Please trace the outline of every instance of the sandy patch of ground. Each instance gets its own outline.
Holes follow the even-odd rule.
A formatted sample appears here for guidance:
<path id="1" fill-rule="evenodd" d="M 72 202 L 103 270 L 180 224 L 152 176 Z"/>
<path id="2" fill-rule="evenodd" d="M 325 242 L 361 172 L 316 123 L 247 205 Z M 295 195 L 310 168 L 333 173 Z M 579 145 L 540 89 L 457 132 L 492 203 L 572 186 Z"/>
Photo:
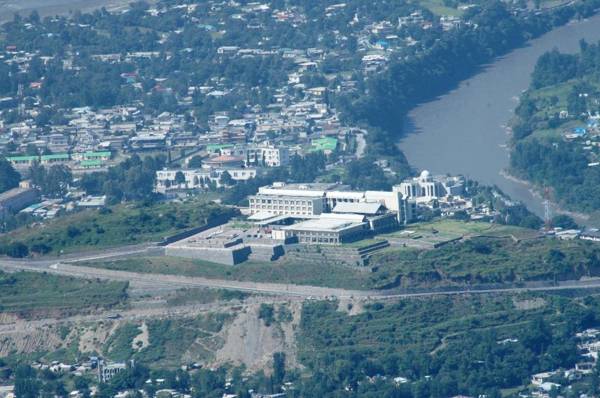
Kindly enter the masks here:
<path id="1" fill-rule="evenodd" d="M 264 323 L 258 316 L 259 305 L 252 305 L 239 312 L 233 321 L 224 328 L 222 335 L 224 343 L 215 353 L 215 365 L 230 363 L 237 365 L 244 364 L 250 372 L 261 370 L 269 371 L 272 367 L 273 354 L 277 352 L 285 352 L 290 364 L 296 363 L 296 338 L 295 331 L 300 319 L 301 303 L 292 303 L 288 305 L 292 313 L 292 320 L 287 322 L 275 322 L 267 328 Z"/>
<path id="2" fill-rule="evenodd" d="M 143 322 L 140 327 L 140 334 L 135 337 L 132 341 L 132 348 L 135 350 L 139 351 L 148 346 L 149 344 L 149 333 L 148 328 L 146 322 Z"/>
<path id="3" fill-rule="evenodd" d="M 79 346 L 78 348 L 80 352 L 101 352 L 104 344 L 107 340 L 114 332 L 118 327 L 120 323 L 118 322 L 101 322 L 88 326 L 83 326 L 79 338 Z"/>
<path id="4" fill-rule="evenodd" d="M 520 300 L 516 298 L 513 298 L 513 304 L 517 310 L 531 310 L 540 308 L 545 306 L 546 305 L 546 301 L 542 298 L 536 298 L 530 299 Z"/>
<path id="5" fill-rule="evenodd" d="M 345 312 L 351 316 L 358 315 L 364 312 L 364 306 L 363 301 L 359 300 L 345 299 L 339 299 L 337 311 Z"/>

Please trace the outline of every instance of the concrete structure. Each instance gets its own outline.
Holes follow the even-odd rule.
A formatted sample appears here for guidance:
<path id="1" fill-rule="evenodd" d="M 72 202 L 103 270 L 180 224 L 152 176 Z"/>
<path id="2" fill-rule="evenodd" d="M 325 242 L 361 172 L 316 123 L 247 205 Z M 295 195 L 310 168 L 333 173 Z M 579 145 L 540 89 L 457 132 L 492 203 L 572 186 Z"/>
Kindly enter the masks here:
<path id="1" fill-rule="evenodd" d="M 270 239 L 270 233 L 266 233 L 261 229 L 252 227 L 246 228 L 237 228 L 228 224 L 206 230 L 185 239 L 166 245 L 165 254 L 171 256 L 197 259 L 225 265 L 236 265 L 247 260 L 268 261 L 273 261 L 284 254 L 284 250 L 280 242 L 275 242 Z"/>
<path id="2" fill-rule="evenodd" d="M 246 167 L 247 166 L 278 167 L 287 165 L 290 159 L 289 150 L 286 146 L 278 146 L 267 142 L 256 145 L 239 145 L 223 147 L 220 150 L 221 155 L 227 156 L 238 157 L 245 160 Z"/>
<path id="3" fill-rule="evenodd" d="M 383 206 L 389 211 L 396 213 L 398 222 L 404 224 L 411 221 L 414 217 L 416 207 L 414 203 L 404 198 L 401 192 L 397 191 L 350 191 L 346 186 L 335 184 L 314 183 L 310 184 L 295 184 L 275 183 L 271 186 L 260 187 L 257 194 L 249 197 L 249 206 L 250 214 L 264 213 L 274 215 L 307 216 L 313 216 L 332 212 L 338 205 L 359 204 L 364 207 L 370 204 Z"/>
<path id="4" fill-rule="evenodd" d="M 242 157 L 234 156 L 223 155 L 214 157 L 208 159 L 203 162 L 206 166 L 224 168 L 241 168 L 244 164 L 245 159 Z"/>
<path id="5" fill-rule="evenodd" d="M 261 146 L 249 147 L 247 151 L 247 164 L 253 165 L 271 167 L 278 167 L 287 165 L 289 162 L 289 151 L 287 147 L 278 147 L 267 143 L 267 144 Z"/>
<path id="6" fill-rule="evenodd" d="M 39 192 L 35 189 L 17 187 L 0 194 L 0 217 L 12 212 L 16 212 L 36 202 L 39 198 Z"/>
<path id="7" fill-rule="evenodd" d="M 308 216 L 321 214 L 323 211 L 323 202 L 321 198 L 315 197 L 293 196 L 284 196 L 270 195 L 266 197 L 259 195 L 249 197 L 249 202 L 252 215 L 262 211 L 273 215 L 297 215 Z"/>
<path id="8" fill-rule="evenodd" d="M 300 243 L 323 244 L 337 244 L 351 242 L 362 239 L 369 232 L 369 225 L 366 221 L 365 216 L 357 214 L 340 214 L 329 213 L 322 214 L 316 219 L 311 219 L 281 228 L 283 235 L 279 232 L 273 231 L 273 236 L 277 238 L 283 237 L 287 239 L 294 237 Z"/>
<path id="9" fill-rule="evenodd" d="M 129 145 L 131 149 L 135 151 L 152 150 L 160 150 L 166 147 L 166 134 L 162 133 L 148 133 L 146 134 L 139 134 L 129 139 Z"/>
<path id="10" fill-rule="evenodd" d="M 160 170 L 156 172 L 156 183 L 155 190 L 161 193 L 165 193 L 170 190 L 183 190 L 206 189 L 211 183 L 217 187 L 221 187 L 221 176 L 226 170 L 234 181 L 246 181 L 256 177 L 257 173 L 256 169 L 250 168 L 204 168 L 202 169 L 170 169 Z M 176 183 L 176 175 L 180 172 L 184 175 L 185 182 L 180 184 Z"/>
<path id="11" fill-rule="evenodd" d="M 427 170 L 423 170 L 419 176 L 402 182 L 399 186 L 394 187 L 394 190 L 402 193 L 403 197 L 415 199 L 417 203 L 422 203 L 434 201 L 442 197 L 462 195 L 464 187 L 464 180 L 462 177 L 432 176 Z"/>
<path id="12" fill-rule="evenodd" d="M 126 368 L 126 363 L 119 363 L 105 364 L 102 360 L 98 366 L 98 372 L 99 380 L 104 383 L 109 381 L 117 374 L 125 370 Z"/>

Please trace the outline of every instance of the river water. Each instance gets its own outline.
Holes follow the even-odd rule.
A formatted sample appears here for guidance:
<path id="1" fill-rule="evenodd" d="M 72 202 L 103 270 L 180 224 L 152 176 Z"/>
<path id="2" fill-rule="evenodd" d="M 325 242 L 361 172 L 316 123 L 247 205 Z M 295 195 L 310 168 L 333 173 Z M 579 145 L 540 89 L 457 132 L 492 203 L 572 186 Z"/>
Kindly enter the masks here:
<path id="1" fill-rule="evenodd" d="M 554 30 L 497 60 L 469 79 L 464 81 L 454 90 L 430 102 L 421 105 L 410 112 L 404 127 L 406 134 L 400 141 L 399 145 L 412 165 L 419 169 L 427 169 L 435 173 L 461 174 L 485 184 L 495 184 L 514 199 L 521 201 L 538 215 L 543 215 L 542 199 L 533 193 L 528 185 L 505 177 L 502 172 L 509 164 L 509 155 L 506 146 L 509 137 L 506 128 L 517 102 L 518 95 L 529 86 L 531 72 L 538 57 L 545 52 L 555 47 L 564 52 L 577 52 L 579 40 L 583 38 L 591 42 L 600 40 L 600 14 L 587 20 L 572 23 Z M 0 0 L 0 22 L 10 19 L 16 11 L 25 16 L 33 9 L 37 9 L 41 15 L 62 14 L 76 9 L 87 10 L 104 6 L 113 9 L 127 4 L 129 0 Z"/>
<path id="2" fill-rule="evenodd" d="M 539 56 L 555 47 L 564 52 L 577 52 L 582 38 L 592 43 L 600 40 L 600 14 L 589 19 L 572 23 L 556 29 L 530 42 L 525 46 L 497 59 L 471 78 L 463 82 L 454 90 L 430 102 L 422 104 L 409 113 L 405 126 L 406 135 L 401 139 L 399 145 L 413 167 L 441 174 L 449 173 L 460 174 L 488 185 L 495 184 L 513 199 L 521 201 L 532 211 L 540 216 L 544 215 L 543 199 L 539 195 L 535 195 L 527 184 L 505 177 L 503 171 L 509 166 L 509 153 L 506 146 L 509 136 L 506 127 L 511 118 L 519 96 L 529 86 L 531 73 Z"/>

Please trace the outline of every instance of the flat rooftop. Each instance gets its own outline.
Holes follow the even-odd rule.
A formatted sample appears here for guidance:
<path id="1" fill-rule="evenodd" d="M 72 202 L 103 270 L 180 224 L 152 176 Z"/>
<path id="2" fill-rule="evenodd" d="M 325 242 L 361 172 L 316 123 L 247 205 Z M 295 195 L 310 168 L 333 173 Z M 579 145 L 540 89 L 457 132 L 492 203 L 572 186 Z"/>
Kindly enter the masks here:
<path id="1" fill-rule="evenodd" d="M 249 244 L 270 244 L 272 243 L 270 234 L 266 234 L 256 227 L 246 228 L 239 228 L 226 224 L 203 231 L 184 239 L 169 244 L 168 247 L 207 248 L 231 248 L 229 247 Z"/>
<path id="2" fill-rule="evenodd" d="M 297 183 L 289 184 L 276 182 L 269 186 L 260 187 L 258 193 L 259 194 L 264 194 L 284 196 L 292 196 L 305 197 L 310 196 L 323 197 L 327 191 L 337 190 L 340 191 L 351 190 L 348 186 L 336 183 Z"/>
<path id="3" fill-rule="evenodd" d="M 0 193 L 0 201 L 3 201 L 12 198 L 25 192 L 32 191 L 34 190 L 30 188 L 28 188 L 16 187 L 2 193 Z"/>
<path id="4" fill-rule="evenodd" d="M 327 232 L 338 232 L 365 224 L 362 222 L 348 219 L 322 218 L 304 221 L 290 226 L 283 227 L 282 230 L 306 231 Z"/>

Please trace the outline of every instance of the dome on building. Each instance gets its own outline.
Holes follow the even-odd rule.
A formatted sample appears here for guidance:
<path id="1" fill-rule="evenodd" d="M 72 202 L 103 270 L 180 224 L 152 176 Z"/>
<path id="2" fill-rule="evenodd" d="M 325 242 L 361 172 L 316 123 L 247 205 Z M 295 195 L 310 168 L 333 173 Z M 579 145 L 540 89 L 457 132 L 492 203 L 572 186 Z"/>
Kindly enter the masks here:
<path id="1" fill-rule="evenodd" d="M 419 179 L 423 181 L 427 181 L 430 180 L 430 172 L 427 170 L 423 170 L 420 175 Z"/>

